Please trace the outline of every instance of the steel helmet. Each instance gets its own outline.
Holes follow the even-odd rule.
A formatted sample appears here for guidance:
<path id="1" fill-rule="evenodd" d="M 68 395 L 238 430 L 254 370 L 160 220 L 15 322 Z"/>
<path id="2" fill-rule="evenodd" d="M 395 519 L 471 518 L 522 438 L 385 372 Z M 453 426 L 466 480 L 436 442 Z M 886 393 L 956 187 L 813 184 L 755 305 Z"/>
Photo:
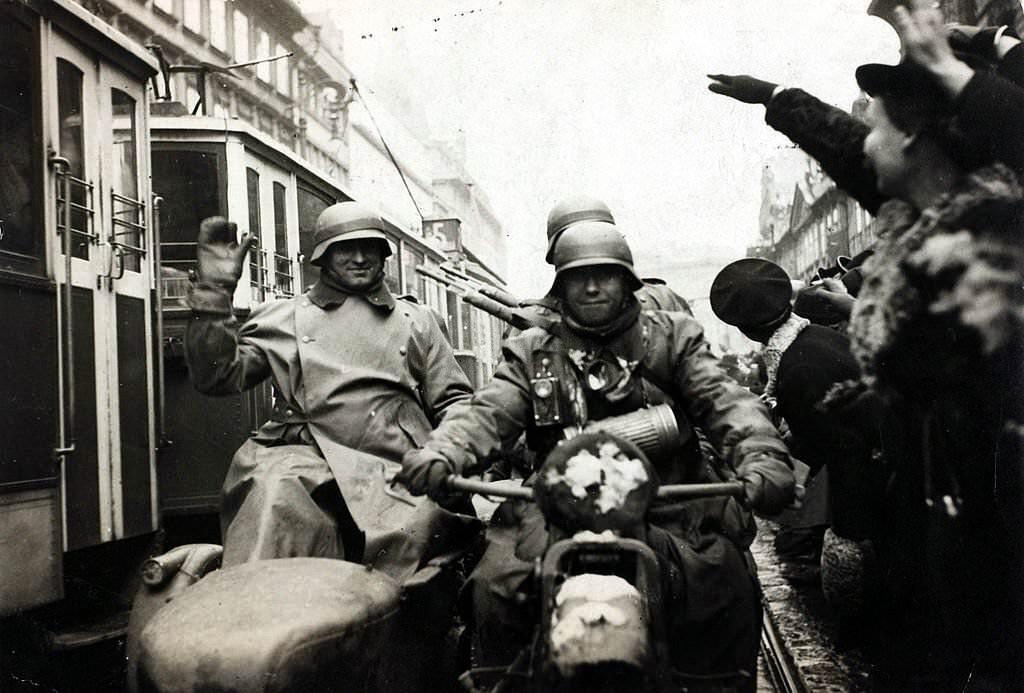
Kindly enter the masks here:
<path id="1" fill-rule="evenodd" d="M 547 223 L 547 233 L 548 245 L 545 260 L 550 264 L 554 264 L 553 259 L 554 246 L 560 235 L 571 226 L 578 223 L 588 221 L 598 221 L 614 224 L 614 219 L 610 210 L 604 202 L 596 198 L 583 195 L 578 195 L 561 200 L 553 206 L 549 213 Z"/>
<path id="2" fill-rule="evenodd" d="M 341 241 L 363 239 L 379 239 L 384 242 L 385 248 L 384 257 L 390 256 L 392 251 L 384 230 L 384 224 L 379 214 L 370 208 L 354 201 L 347 201 L 334 204 L 323 210 L 317 219 L 314 237 L 314 248 L 310 260 L 311 264 L 320 265 L 319 261 L 331 244 Z"/>
<path id="3" fill-rule="evenodd" d="M 572 225 L 558 236 L 552 252 L 552 261 L 556 269 L 556 280 L 567 270 L 579 267 L 603 265 L 616 265 L 624 268 L 629 276 L 632 290 L 639 289 L 643 284 L 634 270 L 632 253 L 625 238 L 613 223 L 601 221 L 586 221 Z"/>

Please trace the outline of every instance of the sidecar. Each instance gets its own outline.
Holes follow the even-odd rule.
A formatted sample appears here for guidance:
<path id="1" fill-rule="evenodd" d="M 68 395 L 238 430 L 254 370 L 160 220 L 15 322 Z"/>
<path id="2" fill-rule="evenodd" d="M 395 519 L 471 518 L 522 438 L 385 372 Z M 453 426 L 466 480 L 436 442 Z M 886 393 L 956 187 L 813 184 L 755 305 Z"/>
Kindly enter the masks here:
<path id="1" fill-rule="evenodd" d="M 136 599 L 137 617 L 129 629 L 129 689 L 147 693 L 177 693 L 211 691 L 247 693 L 251 691 L 422 692 L 447 690 L 456 678 L 455 645 L 450 634 L 459 584 L 458 555 L 452 554 L 435 559 L 401 583 L 377 570 L 356 563 L 324 558 L 288 558 L 258 561 L 214 571 L 196 581 L 180 574 L 184 563 L 162 568 L 172 575 L 147 575 L 147 584 Z"/>

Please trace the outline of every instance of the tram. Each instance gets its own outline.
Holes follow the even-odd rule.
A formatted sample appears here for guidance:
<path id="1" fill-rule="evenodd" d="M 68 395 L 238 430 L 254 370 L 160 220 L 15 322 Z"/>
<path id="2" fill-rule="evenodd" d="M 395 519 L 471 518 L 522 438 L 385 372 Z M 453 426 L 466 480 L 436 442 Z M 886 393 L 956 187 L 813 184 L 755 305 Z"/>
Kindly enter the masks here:
<path id="1" fill-rule="evenodd" d="M 143 49 L 74 4 L 61 0 L 0 2 L 0 20 L 6 37 L 0 44 L 0 204 L 0 372 L 4 383 L 0 422 L 0 616 L 60 599 L 64 594 L 64 568 L 80 562 L 109 563 L 103 551 L 86 557 L 82 551 L 151 534 L 158 528 L 155 432 L 156 395 L 154 346 L 158 338 L 152 318 L 152 252 L 156 240 L 150 181 L 146 80 L 158 70 L 157 62 Z"/>
<path id="2" fill-rule="evenodd" d="M 309 262 L 316 216 L 327 206 L 353 197 L 307 161 L 242 121 L 204 116 L 151 114 L 146 85 L 161 67 L 149 52 L 70 0 L 0 1 L 0 24 L 6 28 L 0 47 L 0 334 L 0 376 L 4 385 L 0 440 L 0 619 L 24 613 L 45 624 L 47 646 L 65 651 L 123 635 L 141 561 L 156 550 L 188 541 L 216 541 L 219 489 L 234 450 L 268 417 L 273 395 L 269 386 L 234 397 L 213 399 L 196 393 L 184 364 L 183 337 L 189 313 L 182 300 L 195 270 L 195 239 L 201 219 L 220 213 L 259 237 L 233 300 L 240 320 L 256 303 L 295 295 L 317 279 Z M 387 280 L 395 293 L 412 293 L 445 316 L 459 360 L 475 384 L 491 377 L 503 325 L 414 269 L 418 264 L 438 265 L 451 259 L 435 245 L 386 218 L 395 252 L 388 262 Z M 472 263 L 461 269 L 488 283 L 494 276 Z M 440 235 L 450 220 L 425 223 L 427 234 Z"/>

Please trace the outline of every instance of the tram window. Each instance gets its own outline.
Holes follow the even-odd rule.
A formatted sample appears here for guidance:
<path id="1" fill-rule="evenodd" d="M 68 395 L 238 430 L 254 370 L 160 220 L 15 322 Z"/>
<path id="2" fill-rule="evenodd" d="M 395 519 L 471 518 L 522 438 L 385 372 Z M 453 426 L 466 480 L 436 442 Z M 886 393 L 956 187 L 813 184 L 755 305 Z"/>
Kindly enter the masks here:
<path id="1" fill-rule="evenodd" d="M 262 270 L 261 255 L 263 250 L 261 242 L 260 225 L 261 221 L 260 208 L 259 173 L 251 168 L 246 168 L 246 177 L 248 213 L 248 232 L 256 238 L 258 244 L 249 252 L 249 258 L 251 297 L 254 302 L 263 301 L 265 296 L 262 285 Z"/>
<path id="2" fill-rule="evenodd" d="M 91 231 L 92 212 L 91 187 L 84 179 L 83 134 L 83 96 L 82 91 L 83 73 L 68 61 L 57 59 L 58 117 L 60 126 L 59 139 L 60 155 L 69 162 L 70 188 L 70 223 L 62 217 L 59 223 L 64 227 L 70 226 L 72 235 L 72 256 L 82 259 L 89 259 L 89 247 Z M 59 208 L 64 209 L 63 200 L 58 200 Z"/>
<path id="3" fill-rule="evenodd" d="M 401 256 L 405 286 L 403 291 L 415 294 L 419 300 L 426 302 L 426 293 L 423 281 L 424 277 L 416 272 L 416 267 L 423 263 L 423 257 L 416 253 L 403 243 Z"/>
<path id="4" fill-rule="evenodd" d="M 392 255 L 385 260 L 385 281 L 390 291 L 395 294 L 399 294 L 403 293 L 401 288 L 399 259 Z M 393 251 L 401 246 L 397 240 L 388 235 L 388 241 Z"/>
<path id="5" fill-rule="evenodd" d="M 37 96 L 32 66 L 34 58 L 32 29 L 18 22 L 8 20 L 4 40 L 0 44 L 0 250 L 31 256 L 39 256 L 42 250 L 41 235 L 37 208 L 38 196 L 33 154 L 39 150 L 33 127 L 35 121 L 33 103 Z"/>
<path id="6" fill-rule="evenodd" d="M 189 273 L 196 266 L 196 239 L 201 221 L 207 217 L 225 214 L 223 183 L 221 172 L 222 154 L 212 151 L 154 148 L 152 153 L 153 187 L 163 199 L 160 212 L 161 256 L 161 281 L 165 298 L 176 298 L 186 295 Z"/>
<path id="7" fill-rule="evenodd" d="M 460 348 L 459 335 L 457 331 L 458 325 L 458 316 L 459 300 L 456 294 L 451 291 L 446 291 L 446 310 L 445 314 L 450 333 L 452 338 L 454 348 Z"/>
<path id="8" fill-rule="evenodd" d="M 297 189 L 298 222 L 299 234 L 299 251 L 302 257 L 301 279 L 303 288 L 312 284 L 318 275 L 309 261 L 314 248 L 313 242 L 316 226 L 316 222 L 321 212 L 333 202 L 331 199 L 300 183 Z"/>
<path id="9" fill-rule="evenodd" d="M 289 253 L 288 238 L 286 195 L 286 187 L 280 183 L 274 181 L 273 189 L 274 224 L 275 232 L 275 285 L 278 293 L 288 296 L 295 295 L 293 264 Z"/>
<path id="10" fill-rule="evenodd" d="M 136 134 L 136 102 L 128 94 L 113 88 L 111 94 L 113 137 L 113 186 L 112 206 L 115 240 L 123 246 L 125 251 L 122 257 L 123 266 L 126 271 L 141 272 L 141 254 L 144 250 L 144 204 L 139 199 Z"/>
<path id="11" fill-rule="evenodd" d="M 461 333 L 459 341 L 460 348 L 464 350 L 474 350 L 474 329 L 472 317 L 473 311 L 473 307 L 468 303 L 464 301 L 461 304 L 462 321 L 461 319 Z"/>

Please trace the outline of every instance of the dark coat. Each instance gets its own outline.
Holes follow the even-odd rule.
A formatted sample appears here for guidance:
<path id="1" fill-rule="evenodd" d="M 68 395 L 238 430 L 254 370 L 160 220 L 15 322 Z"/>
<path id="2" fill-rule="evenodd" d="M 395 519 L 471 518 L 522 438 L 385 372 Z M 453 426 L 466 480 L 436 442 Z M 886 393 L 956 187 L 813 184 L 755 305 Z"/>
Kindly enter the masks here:
<path id="1" fill-rule="evenodd" d="M 680 313 L 643 311 L 631 328 L 599 345 L 560 328 L 561 338 L 537 326 L 505 341 L 502 362 L 491 381 L 476 392 L 469 405 L 453 409 L 424 446 L 438 452 L 464 470 L 525 431 L 532 447 L 542 454 L 548 451 L 562 428 L 574 422 L 575 407 L 567 408 L 558 424 L 538 426 L 531 382 L 539 372 L 551 372 L 565 403 L 585 401 L 587 414 L 580 423 L 637 410 L 649 399 L 666 396 L 707 432 L 728 464 L 739 464 L 748 453 L 764 451 L 786 458 L 786 449 L 760 400 L 722 373 L 695 319 Z M 754 671 L 760 626 L 758 595 L 734 535 L 739 530 L 735 503 L 719 497 L 682 503 L 651 527 L 651 544 L 663 565 L 670 636 L 676 667 L 691 673 L 705 674 L 742 669 Z M 510 516 L 488 527 L 489 546 L 466 587 L 474 603 L 477 633 L 488 664 L 493 651 L 509 655 L 528 642 L 530 614 L 513 597 L 548 542 L 543 519 L 535 505 L 507 503 L 497 517 Z M 610 404 L 586 390 L 571 355 L 592 350 L 604 352 L 637 366 L 643 382 L 641 402 L 629 397 Z M 795 482 L 789 464 L 774 456 L 752 464 L 750 471 L 762 475 L 772 492 L 788 497 Z M 697 481 L 671 459 L 655 463 L 662 483 Z"/>
<path id="2" fill-rule="evenodd" d="M 1022 690 L 1024 604 L 1021 599 L 1024 580 L 1022 481 L 1024 438 L 1024 369 L 1024 193 L 1011 172 L 999 165 L 973 173 L 933 207 L 918 214 L 903 202 L 889 201 L 879 214 L 880 239 L 876 252 L 865 264 L 866 279 L 850 322 L 851 345 L 864 373 L 864 386 L 885 405 L 885 416 L 880 419 L 887 475 L 885 518 L 887 537 L 881 547 L 885 575 L 884 594 L 889 622 L 882 628 L 884 664 L 900 676 L 919 677 L 934 690 L 959 690 L 968 676 L 994 684 L 992 690 Z"/>
<path id="3" fill-rule="evenodd" d="M 876 534 L 881 493 L 881 468 L 871 457 L 877 444 L 877 431 L 863 428 L 861 420 L 826 410 L 823 403 L 827 393 L 838 384 L 857 379 L 860 372 L 857 362 L 850 350 L 849 338 L 834 329 L 812 324 L 803 329 L 782 356 L 777 373 L 775 393 L 778 413 L 785 419 L 793 436 L 791 445 L 794 455 L 810 466 L 813 473 L 828 464 L 833 530 L 841 536 L 853 539 L 870 538 Z"/>
<path id="4" fill-rule="evenodd" d="M 875 174 L 866 164 L 862 146 L 870 127 L 847 112 L 823 102 L 800 89 L 783 89 L 766 104 L 766 123 L 785 135 L 816 160 L 840 188 L 852 196 L 870 213 L 875 214 L 887 197 L 877 190 Z M 1001 161 L 1019 174 L 1024 172 L 1024 139 L 1021 135 L 1021 115 L 1024 111 L 1024 44 L 1020 44 L 1007 53 L 999 64 L 996 73 L 976 73 L 952 105 L 955 127 L 964 140 L 964 148 L 973 151 L 979 164 Z"/>

